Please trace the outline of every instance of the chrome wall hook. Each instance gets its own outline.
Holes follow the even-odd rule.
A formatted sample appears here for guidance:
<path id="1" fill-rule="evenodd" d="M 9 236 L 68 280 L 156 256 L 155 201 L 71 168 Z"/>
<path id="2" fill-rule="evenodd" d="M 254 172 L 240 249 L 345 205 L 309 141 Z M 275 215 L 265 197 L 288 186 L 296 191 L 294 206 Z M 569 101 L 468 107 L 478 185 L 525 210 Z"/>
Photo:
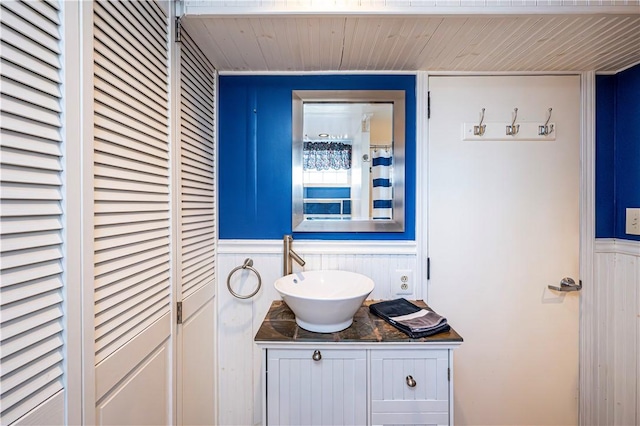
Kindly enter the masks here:
<path id="1" fill-rule="evenodd" d="M 554 126 L 553 124 L 549 125 L 549 120 L 550 122 L 552 112 L 552 108 L 548 108 L 548 117 L 544 125 L 539 125 L 538 135 L 543 136 L 547 136 L 553 132 L 554 130 Z"/>
<path id="2" fill-rule="evenodd" d="M 510 136 L 514 136 L 518 134 L 520 128 L 520 124 L 516 125 L 517 116 L 518 112 L 518 108 L 514 108 L 514 114 L 513 119 L 511 125 L 507 125 L 506 128 L 506 135 Z"/>
<path id="3" fill-rule="evenodd" d="M 481 118 L 479 124 L 474 126 L 474 130 L 473 131 L 475 136 L 483 136 L 485 132 L 486 128 L 486 125 L 483 125 L 484 118 L 485 112 L 485 108 L 482 108 L 481 113 Z"/>

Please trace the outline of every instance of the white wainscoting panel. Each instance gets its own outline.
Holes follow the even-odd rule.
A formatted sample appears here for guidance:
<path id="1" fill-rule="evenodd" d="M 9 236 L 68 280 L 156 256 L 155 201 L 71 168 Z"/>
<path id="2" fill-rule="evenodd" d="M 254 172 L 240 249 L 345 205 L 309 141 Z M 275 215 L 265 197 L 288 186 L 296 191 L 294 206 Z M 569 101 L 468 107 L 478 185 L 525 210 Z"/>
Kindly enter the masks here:
<path id="1" fill-rule="evenodd" d="M 592 345 L 591 363 L 593 368 L 583 370 L 587 376 L 585 390 L 591 394 L 589 400 L 592 408 L 587 411 L 589 418 L 580 419 L 582 424 L 621 425 L 638 425 L 640 420 L 640 381 L 638 377 L 640 373 L 640 243 L 631 241 L 600 239 L 595 244 L 594 267 L 595 287 L 590 300 L 585 300 L 583 315 L 588 316 L 585 320 L 584 335 L 590 338 Z"/>
<path id="2" fill-rule="evenodd" d="M 282 241 L 258 241 L 242 242 L 221 240 L 218 246 L 218 339 L 219 405 L 218 424 L 223 425 L 241 425 L 260 424 L 262 420 L 262 390 L 261 371 L 263 364 L 262 353 L 253 340 L 272 302 L 281 298 L 273 286 L 274 281 L 282 275 Z M 385 249 L 380 246 L 386 243 L 371 243 L 367 249 L 366 245 L 355 242 L 350 251 L 348 242 L 329 243 L 325 242 L 294 241 L 294 250 L 306 260 L 305 270 L 330 269 L 339 269 L 366 274 L 375 281 L 376 286 L 369 299 L 386 299 L 394 297 L 390 292 L 390 281 L 396 269 L 413 269 L 416 283 L 422 283 L 418 278 L 415 246 L 389 244 Z M 245 258 L 251 258 L 262 279 L 262 288 L 252 299 L 243 300 L 232 297 L 227 288 L 227 276 L 232 269 L 243 264 Z M 248 271 L 238 271 L 232 276 L 231 283 L 233 290 L 241 295 L 251 293 L 257 284 L 256 276 Z M 415 285 L 416 294 L 403 296 L 409 299 L 422 298 L 422 285 Z M 294 261 L 294 271 L 302 269 Z M 330 245 L 334 245 L 332 254 Z"/>

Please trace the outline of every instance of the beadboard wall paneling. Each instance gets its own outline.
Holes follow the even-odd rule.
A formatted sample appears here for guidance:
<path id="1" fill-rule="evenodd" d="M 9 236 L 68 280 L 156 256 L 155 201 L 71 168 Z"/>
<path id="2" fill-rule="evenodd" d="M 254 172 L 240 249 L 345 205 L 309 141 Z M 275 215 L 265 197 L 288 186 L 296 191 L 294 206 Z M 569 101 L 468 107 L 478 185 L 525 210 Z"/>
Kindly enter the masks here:
<path id="1" fill-rule="evenodd" d="M 260 349 L 254 344 L 253 339 L 273 301 L 281 298 L 272 285 L 282 274 L 282 241 L 244 242 L 221 240 L 218 247 L 218 341 L 223 342 L 219 347 L 218 354 L 219 390 L 219 424 L 259 424 L 262 420 L 262 393 L 261 370 L 263 361 Z M 314 243 L 294 242 L 294 248 L 306 261 L 305 270 L 338 269 L 362 273 L 373 278 L 376 286 L 369 299 L 391 299 L 390 284 L 396 269 L 412 269 L 416 279 L 415 294 L 403 297 L 423 299 L 422 281 L 418 280 L 416 254 L 401 249 L 400 254 L 384 254 L 377 252 L 374 244 L 370 250 L 373 254 L 367 254 L 358 244 L 352 254 L 347 253 L 349 244 L 338 244 L 336 249 L 339 253 L 330 253 L 326 246 L 318 244 L 319 248 L 314 250 Z M 227 278 L 230 271 L 244 262 L 248 257 L 254 260 L 254 267 L 262 276 L 262 288 L 255 297 L 242 301 L 232 296 L 227 289 Z M 250 294 L 258 283 L 255 275 L 248 271 L 238 271 L 232 276 L 231 283 L 233 290 L 241 294 Z M 302 270 L 294 261 L 294 271 Z M 387 249 L 387 253 L 394 251 Z"/>
<path id="2" fill-rule="evenodd" d="M 587 392 L 591 407 L 587 412 L 587 418 L 582 419 L 583 424 L 637 425 L 640 420 L 640 382 L 638 378 L 640 371 L 640 243 L 613 239 L 598 239 L 595 246 L 594 265 L 594 287 L 590 292 L 587 305 L 581 310 L 586 317 L 584 335 L 589 336 L 596 344 L 589 360 L 590 368 L 582 368 L 587 375 L 583 392 Z"/>

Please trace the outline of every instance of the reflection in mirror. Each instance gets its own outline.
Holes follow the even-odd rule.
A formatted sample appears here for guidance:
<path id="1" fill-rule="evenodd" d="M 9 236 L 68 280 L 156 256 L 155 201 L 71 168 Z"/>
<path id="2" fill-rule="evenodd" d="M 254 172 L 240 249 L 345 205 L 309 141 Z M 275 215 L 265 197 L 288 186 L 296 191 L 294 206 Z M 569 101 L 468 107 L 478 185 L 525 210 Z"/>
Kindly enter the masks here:
<path id="1" fill-rule="evenodd" d="M 294 119 L 293 140 L 293 231 L 348 232 L 391 232 L 402 231 L 404 226 L 404 91 L 295 91 L 293 98 Z"/>

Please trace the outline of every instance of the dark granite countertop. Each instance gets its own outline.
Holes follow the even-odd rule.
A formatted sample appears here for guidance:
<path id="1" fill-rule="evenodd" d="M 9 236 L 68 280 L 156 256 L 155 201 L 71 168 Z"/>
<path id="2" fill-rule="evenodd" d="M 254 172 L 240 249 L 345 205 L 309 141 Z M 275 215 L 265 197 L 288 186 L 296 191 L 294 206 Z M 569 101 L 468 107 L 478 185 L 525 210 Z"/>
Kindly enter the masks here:
<path id="1" fill-rule="evenodd" d="M 424 338 L 413 339 L 378 317 L 369 312 L 369 305 L 378 301 L 367 299 L 355 314 L 353 324 L 343 331 L 331 333 L 317 333 L 308 331 L 301 328 L 296 324 L 294 314 L 283 301 L 274 301 L 254 339 L 257 342 L 339 342 L 362 343 L 376 342 L 397 343 L 407 342 L 438 343 L 458 343 L 463 341 L 462 337 L 452 328 L 448 331 Z M 424 301 L 419 300 L 411 302 L 421 307 L 428 308 Z"/>

